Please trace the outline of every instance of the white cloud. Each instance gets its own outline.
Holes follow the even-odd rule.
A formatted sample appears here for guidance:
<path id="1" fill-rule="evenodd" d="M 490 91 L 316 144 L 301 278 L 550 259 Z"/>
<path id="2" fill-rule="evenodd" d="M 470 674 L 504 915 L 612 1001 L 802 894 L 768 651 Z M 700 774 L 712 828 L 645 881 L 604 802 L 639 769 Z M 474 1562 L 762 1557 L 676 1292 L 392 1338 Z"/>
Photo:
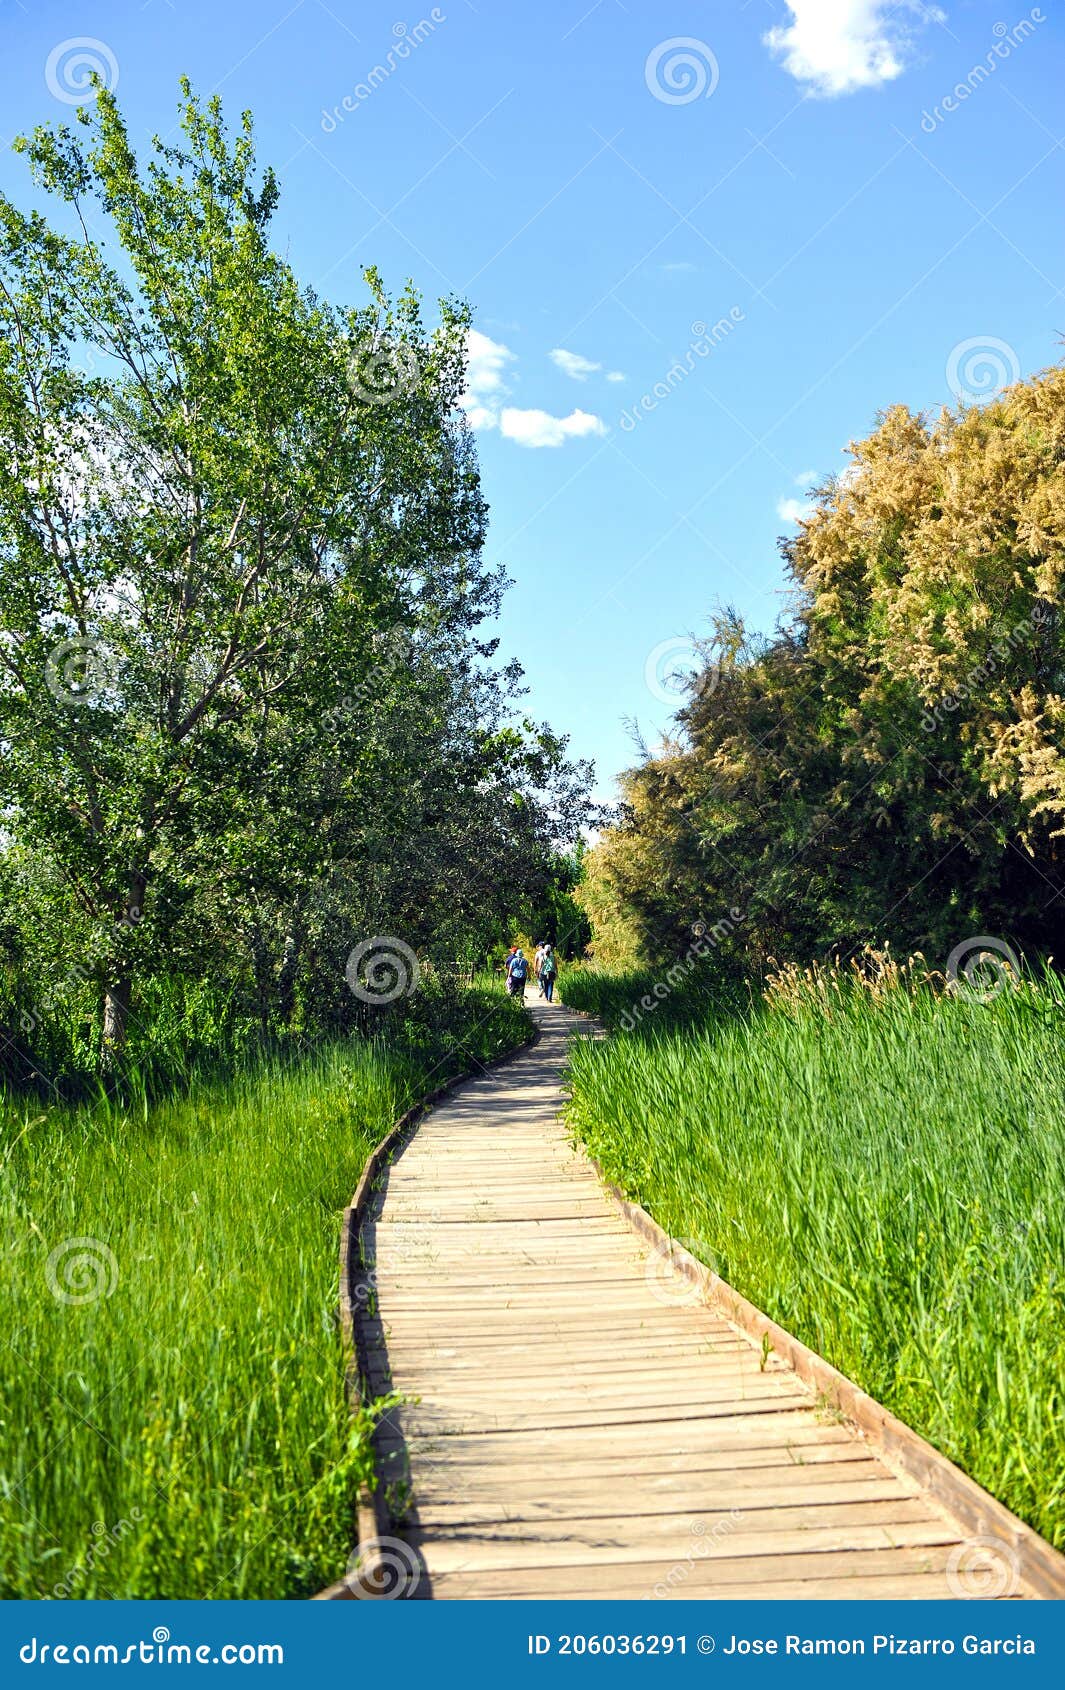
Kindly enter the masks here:
<path id="1" fill-rule="evenodd" d="M 507 346 L 472 328 L 467 337 L 468 390 L 479 396 L 505 390 L 504 371 L 507 365 L 515 361 L 515 356 Z"/>
<path id="2" fill-rule="evenodd" d="M 508 378 L 512 366 L 517 362 L 516 355 L 504 344 L 475 329 L 470 329 L 467 341 L 467 387 L 460 401 L 472 429 L 480 431 L 498 428 L 504 437 L 526 447 L 558 446 L 568 439 L 607 432 L 600 417 L 576 409 L 568 416 L 558 418 L 540 409 L 520 409 L 505 404 L 511 393 Z M 560 356 L 582 367 L 575 379 L 584 379 L 584 373 L 602 367 L 574 354 L 564 353 L 558 348 L 550 355 L 558 364 Z"/>
<path id="3" fill-rule="evenodd" d="M 591 374 L 601 370 L 601 364 L 590 360 L 583 356 L 560 348 L 555 348 L 548 353 L 552 361 L 564 374 L 574 380 L 583 381 Z"/>
<path id="4" fill-rule="evenodd" d="M 944 13 L 917 0 L 787 0 L 792 23 L 774 27 L 762 38 L 790 74 L 816 94 L 831 97 L 882 84 L 898 77 L 905 67 L 918 25 L 943 20 Z"/>
<path id="5" fill-rule="evenodd" d="M 509 393 L 504 371 L 516 360 L 509 347 L 472 328 L 467 335 L 467 388 L 460 401 L 471 427 L 477 431 L 498 426 L 500 401 Z"/>
<path id="6" fill-rule="evenodd" d="M 592 435 L 601 435 L 606 432 L 605 425 L 599 417 L 577 409 L 568 416 L 560 418 L 538 409 L 519 409 L 505 406 L 499 416 L 502 436 L 526 447 L 559 447 L 566 439 Z"/>
<path id="7" fill-rule="evenodd" d="M 681 261 L 669 261 L 658 266 L 663 274 L 688 274 L 695 273 L 697 269 L 696 264 L 690 261 L 685 260 Z"/>
<path id="8" fill-rule="evenodd" d="M 611 383 L 622 383 L 627 379 L 624 373 L 617 370 L 607 372 L 606 380 Z"/>
<path id="9" fill-rule="evenodd" d="M 817 470 L 811 470 L 798 473 L 794 478 L 794 485 L 805 489 L 812 485 L 817 478 Z"/>
<path id="10" fill-rule="evenodd" d="M 779 517 L 784 521 L 794 523 L 809 519 L 815 508 L 812 503 L 794 498 L 787 498 L 778 501 L 776 509 Z"/>
<path id="11" fill-rule="evenodd" d="M 466 414 L 470 427 L 476 431 L 490 429 L 498 426 L 498 412 L 492 408 L 483 404 L 468 393 L 462 396 L 460 403 Z"/>

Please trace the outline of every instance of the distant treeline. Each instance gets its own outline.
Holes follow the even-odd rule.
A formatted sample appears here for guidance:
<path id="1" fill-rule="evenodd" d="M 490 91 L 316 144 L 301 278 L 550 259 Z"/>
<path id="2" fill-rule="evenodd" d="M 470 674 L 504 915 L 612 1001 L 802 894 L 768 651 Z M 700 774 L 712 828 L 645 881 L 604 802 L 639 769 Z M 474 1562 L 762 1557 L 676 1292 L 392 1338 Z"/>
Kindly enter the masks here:
<path id="1" fill-rule="evenodd" d="M 896 406 L 851 451 L 851 466 L 816 491 L 812 514 L 782 547 L 794 589 L 793 610 L 774 638 L 753 638 L 733 613 L 719 614 L 671 739 L 626 774 L 621 817 L 588 858 L 581 897 L 594 926 L 596 957 L 605 964 L 656 962 L 719 946 L 755 963 L 854 951 L 867 944 L 922 949 L 933 968 L 970 935 L 996 935 L 1023 949 L 1065 956 L 1065 660 L 1062 607 L 1065 566 L 1065 370 L 1057 368 L 1008 389 L 991 403 L 928 420 Z"/>

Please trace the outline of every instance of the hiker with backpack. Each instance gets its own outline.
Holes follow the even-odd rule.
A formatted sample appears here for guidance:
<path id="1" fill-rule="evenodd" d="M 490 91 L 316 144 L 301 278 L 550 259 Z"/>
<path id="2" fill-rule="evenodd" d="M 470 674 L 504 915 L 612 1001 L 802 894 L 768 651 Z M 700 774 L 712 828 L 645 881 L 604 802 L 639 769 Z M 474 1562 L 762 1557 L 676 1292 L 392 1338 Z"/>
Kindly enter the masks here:
<path id="1" fill-rule="evenodd" d="M 557 971 L 557 964 L 550 944 L 545 944 L 539 970 L 539 977 L 541 992 L 543 996 L 549 1003 L 553 1001 L 553 992 Z"/>
<path id="2" fill-rule="evenodd" d="M 528 976 L 528 962 L 519 946 L 514 949 L 506 964 L 507 979 L 506 988 L 509 994 L 524 999 L 525 984 Z"/>

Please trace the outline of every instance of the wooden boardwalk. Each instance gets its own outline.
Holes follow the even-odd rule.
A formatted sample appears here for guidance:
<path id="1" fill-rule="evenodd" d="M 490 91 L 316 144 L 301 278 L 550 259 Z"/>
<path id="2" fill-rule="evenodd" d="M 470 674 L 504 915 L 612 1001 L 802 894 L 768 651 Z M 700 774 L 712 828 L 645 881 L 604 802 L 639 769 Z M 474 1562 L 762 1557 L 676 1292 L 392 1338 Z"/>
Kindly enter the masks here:
<path id="1" fill-rule="evenodd" d="M 640 1597 L 940 1598 L 970 1594 L 1030 1594 L 1013 1575 L 1005 1588 L 996 1554 L 963 1542 L 965 1533 L 912 1482 L 891 1470 L 849 1425 L 823 1414 L 793 1371 L 771 1355 L 765 1367 L 753 1341 L 694 1299 L 693 1288 L 647 1252 L 610 1203 L 586 1157 L 572 1149 L 557 1117 L 566 1040 L 587 1026 L 562 1008 L 536 1005 L 543 1032 L 539 1044 L 502 1069 L 466 1084 L 431 1111 L 389 1170 L 363 1237 L 377 1292 L 361 1317 L 374 1387 L 404 1394 L 379 1436 L 383 1472 L 404 1537 L 422 1564 L 414 1595 L 421 1598 Z"/>

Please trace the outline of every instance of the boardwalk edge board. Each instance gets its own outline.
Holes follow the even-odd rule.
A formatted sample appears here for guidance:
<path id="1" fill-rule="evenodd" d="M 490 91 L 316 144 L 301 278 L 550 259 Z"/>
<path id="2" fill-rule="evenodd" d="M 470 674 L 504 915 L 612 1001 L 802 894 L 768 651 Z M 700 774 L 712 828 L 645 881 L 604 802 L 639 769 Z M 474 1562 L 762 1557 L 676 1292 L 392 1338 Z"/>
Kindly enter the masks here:
<path id="1" fill-rule="evenodd" d="M 765 1314 L 667 1234 L 642 1207 L 628 1199 L 590 1156 L 605 1191 L 634 1232 L 681 1276 L 697 1287 L 705 1303 L 719 1312 L 755 1346 L 767 1339 L 773 1354 L 788 1364 L 803 1382 L 822 1399 L 827 1409 L 841 1413 L 871 1442 L 887 1463 L 911 1479 L 971 1537 L 994 1538 L 1008 1550 L 1019 1575 L 1041 1598 L 1065 1598 L 1065 1557 L 933 1446 L 823 1358 Z"/>
<path id="2" fill-rule="evenodd" d="M 357 1314 L 357 1283 L 363 1271 L 359 1249 L 360 1231 L 380 1175 L 425 1115 L 441 1099 L 470 1080 L 498 1068 L 525 1054 L 541 1040 L 540 1028 L 532 1023 L 524 1042 L 475 1071 L 457 1075 L 432 1090 L 405 1112 L 367 1157 L 353 1197 L 343 1213 L 340 1236 L 339 1321 L 345 1364 L 345 1391 L 352 1410 L 369 1405 L 379 1394 L 372 1382 L 370 1360 Z M 360 1491 L 355 1508 L 356 1545 L 386 1548 L 392 1524 L 383 1486 L 377 1483 Z M 316 1593 L 310 1600 L 381 1599 L 385 1588 L 384 1568 L 372 1555 L 355 1575 L 351 1574 Z M 376 1437 L 373 1441 L 376 1466 Z"/>

